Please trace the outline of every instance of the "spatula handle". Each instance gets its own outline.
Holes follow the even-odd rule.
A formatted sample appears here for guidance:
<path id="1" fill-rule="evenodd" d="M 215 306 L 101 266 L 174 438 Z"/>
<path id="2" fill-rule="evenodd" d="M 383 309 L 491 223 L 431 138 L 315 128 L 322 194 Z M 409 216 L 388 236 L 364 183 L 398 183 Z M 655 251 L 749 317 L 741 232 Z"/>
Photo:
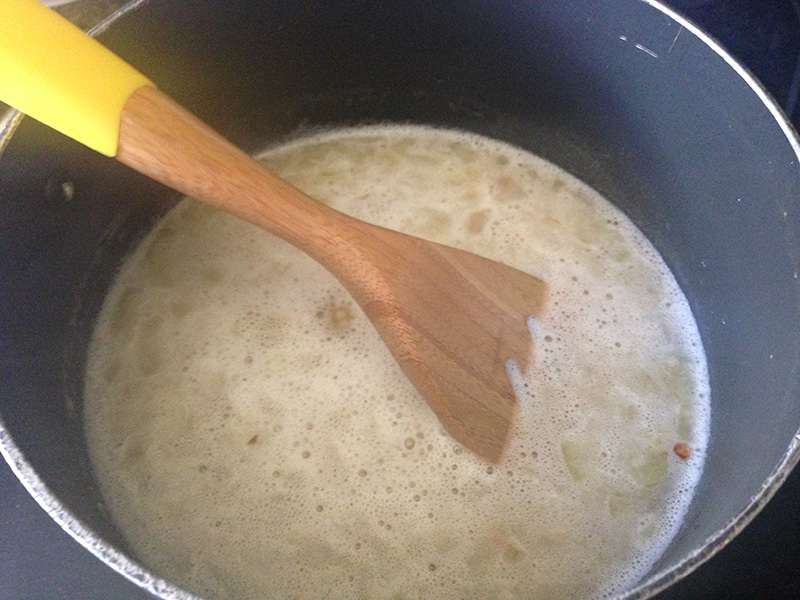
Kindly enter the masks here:
<path id="1" fill-rule="evenodd" d="M 4 24 L 0 44 L 0 100 L 91 148 L 109 156 L 116 156 L 119 137 L 120 117 L 125 103 L 137 89 L 152 84 L 147 78 L 60 15 L 33 0 L 0 0 L 0 23 Z"/>
<path id="2" fill-rule="evenodd" d="M 134 92 L 122 111 L 117 159 L 135 170 L 184 194 L 225 211 L 275 234 L 298 247 L 330 268 L 330 261 L 350 248 L 349 238 L 353 235 L 356 221 L 307 196 L 232 144 L 169 97 L 152 87 L 144 87 Z"/>
<path id="3" fill-rule="evenodd" d="M 147 78 L 63 17 L 33 0 L 0 0 L 0 23 L 8 24 L 0 36 L 0 100 L 89 147 L 117 159 L 144 174 L 173 188 L 238 216 L 278 235 L 320 259 L 332 247 L 331 238 L 338 230 L 333 226 L 348 219 L 304 195 L 232 145 L 173 101 L 159 92 Z"/>

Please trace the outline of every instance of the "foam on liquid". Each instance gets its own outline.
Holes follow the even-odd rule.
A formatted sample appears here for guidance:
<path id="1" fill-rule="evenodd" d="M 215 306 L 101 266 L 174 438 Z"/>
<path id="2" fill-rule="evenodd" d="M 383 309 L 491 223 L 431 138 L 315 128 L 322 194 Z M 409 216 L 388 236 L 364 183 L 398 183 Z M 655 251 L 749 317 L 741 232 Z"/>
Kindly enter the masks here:
<path id="1" fill-rule="evenodd" d="M 269 151 L 262 160 L 307 193 L 359 218 L 507 262 L 548 281 L 550 296 L 546 313 L 534 325 L 535 355 L 527 379 L 514 375 L 522 411 L 503 463 L 491 468 L 452 441 L 400 371 L 361 310 L 327 271 L 288 245 L 251 226 L 193 202 L 183 202 L 166 217 L 128 261 L 110 293 L 96 327 L 87 373 L 85 406 L 88 444 L 108 509 L 142 561 L 159 574 L 210 598 L 587 598 L 608 596 L 636 582 L 664 550 L 682 519 L 702 469 L 709 419 L 708 381 L 703 350 L 688 304 L 661 258 L 636 228 L 616 209 L 583 184 L 540 159 L 506 145 L 468 134 L 411 127 L 375 127 L 329 133 Z M 688 445 L 692 456 L 682 459 L 672 450 L 677 442 Z"/>

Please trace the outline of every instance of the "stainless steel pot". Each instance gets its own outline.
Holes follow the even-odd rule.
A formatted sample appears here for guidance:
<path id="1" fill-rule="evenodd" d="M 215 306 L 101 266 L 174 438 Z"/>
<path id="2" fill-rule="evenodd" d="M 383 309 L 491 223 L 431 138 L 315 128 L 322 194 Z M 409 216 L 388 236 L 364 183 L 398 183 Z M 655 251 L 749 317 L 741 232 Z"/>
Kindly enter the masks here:
<path id="1" fill-rule="evenodd" d="M 622 597 L 645 598 L 672 584 L 714 554 L 752 519 L 800 459 L 800 334 L 800 145 L 788 122 L 758 83 L 715 43 L 682 18 L 652 0 L 590 0 L 487 3 L 472 1 L 427 3 L 350 1 L 337 3 L 242 1 L 226 3 L 151 0 L 115 20 L 102 34 L 102 41 L 158 82 L 163 89 L 248 151 L 314 128 L 385 121 L 423 123 L 467 129 L 518 144 L 562 166 L 600 191 L 626 212 L 660 250 L 688 296 L 701 329 L 712 380 L 712 437 L 703 478 L 680 533 L 643 582 Z M 0 201 L 3 215 L 0 230 L 0 449 L 30 492 L 61 525 L 102 560 L 163 599 L 190 596 L 137 564 L 101 504 L 86 454 L 81 425 L 81 380 L 88 338 L 100 304 L 123 258 L 176 198 L 174 194 L 26 119 L 12 136 L 14 118 L 1 120 Z"/>

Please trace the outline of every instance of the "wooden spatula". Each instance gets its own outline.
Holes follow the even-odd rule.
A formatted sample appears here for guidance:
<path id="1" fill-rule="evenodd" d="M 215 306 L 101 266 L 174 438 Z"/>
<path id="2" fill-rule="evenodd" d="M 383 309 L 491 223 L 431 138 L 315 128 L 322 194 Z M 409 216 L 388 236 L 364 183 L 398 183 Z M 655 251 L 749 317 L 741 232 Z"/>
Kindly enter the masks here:
<path id="1" fill-rule="evenodd" d="M 117 159 L 144 174 L 175 189 L 235 215 L 285 239 L 318 261 L 340 280 L 366 313 L 406 374 L 455 440 L 490 462 L 500 461 L 515 417 L 516 400 L 505 365 L 511 359 L 526 369 L 533 344 L 526 320 L 541 313 L 547 288 L 541 280 L 497 262 L 356 220 L 313 200 L 246 155 L 152 86 L 146 78 L 56 14 L 32 0 L 4 0 L 0 5 L 0 21 L 15 24 L 0 43 L 0 99 L 87 145 Z"/>

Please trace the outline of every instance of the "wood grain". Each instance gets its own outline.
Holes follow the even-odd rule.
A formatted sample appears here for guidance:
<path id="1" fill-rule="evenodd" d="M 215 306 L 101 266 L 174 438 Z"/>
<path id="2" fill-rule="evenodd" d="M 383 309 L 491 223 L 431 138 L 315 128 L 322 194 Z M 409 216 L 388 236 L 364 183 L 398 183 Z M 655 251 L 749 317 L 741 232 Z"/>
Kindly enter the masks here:
<path id="1" fill-rule="evenodd" d="M 310 255 L 336 276 L 364 310 L 404 371 L 454 439 L 493 464 L 502 458 L 516 411 L 516 399 L 506 371 L 506 360 L 515 360 L 524 370 L 532 351 L 532 340 L 526 322 L 528 316 L 539 316 L 546 300 L 546 285 L 541 280 L 494 261 L 363 222 L 340 213 L 312 199 L 246 155 L 158 90 L 148 87 L 138 90 L 126 104 L 121 120 L 118 159 L 138 171 L 185 194 L 240 217 L 280 237 Z"/>

